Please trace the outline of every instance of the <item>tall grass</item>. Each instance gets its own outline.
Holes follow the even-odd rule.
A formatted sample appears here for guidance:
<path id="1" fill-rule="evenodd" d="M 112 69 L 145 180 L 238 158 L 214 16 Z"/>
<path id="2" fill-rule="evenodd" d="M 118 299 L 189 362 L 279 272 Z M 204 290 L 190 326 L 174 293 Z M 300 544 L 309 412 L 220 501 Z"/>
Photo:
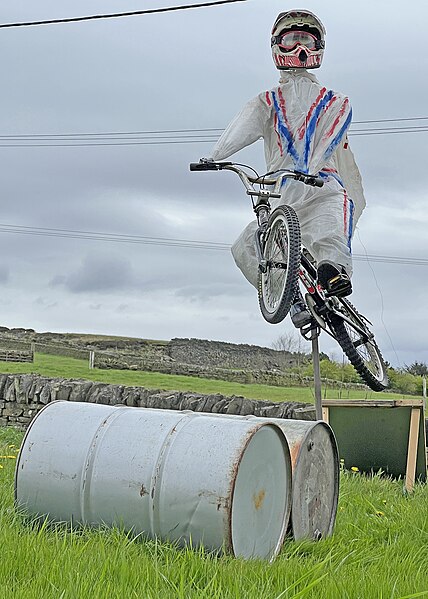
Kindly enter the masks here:
<path id="1" fill-rule="evenodd" d="M 171 544 L 134 538 L 117 529 L 76 529 L 63 525 L 34 524 L 25 520 L 13 507 L 13 480 L 15 457 L 22 434 L 12 429 L 0 429 L 0 492 L 0 599 L 126 599 L 130 598 L 153 599 L 296 599 L 302 597 L 310 599 L 406 599 L 428 596 L 428 487 L 417 485 L 411 496 L 403 495 L 402 483 L 377 476 L 367 478 L 355 473 L 341 473 L 341 488 L 336 528 L 333 537 L 316 543 L 307 541 L 296 543 L 288 538 L 280 555 L 273 564 L 257 561 L 244 561 L 225 556 L 208 555 L 203 549 L 178 549 Z"/>
<path id="2" fill-rule="evenodd" d="M 272 401 L 292 401 L 314 403 L 314 390 L 310 387 L 277 387 L 265 385 L 245 384 L 194 377 L 135 371 L 90 369 L 87 361 L 65 357 L 40 354 L 36 353 L 34 363 L 22 363 L 0 362 L 0 373 L 25 373 L 34 372 L 49 377 L 82 378 L 100 382 L 167 390 L 188 391 L 204 394 L 240 395 L 252 399 L 258 399 Z M 347 399 L 375 399 L 401 398 L 406 396 L 390 393 L 376 393 L 372 391 L 355 390 L 323 389 L 324 398 L 334 399 L 338 398 Z"/>

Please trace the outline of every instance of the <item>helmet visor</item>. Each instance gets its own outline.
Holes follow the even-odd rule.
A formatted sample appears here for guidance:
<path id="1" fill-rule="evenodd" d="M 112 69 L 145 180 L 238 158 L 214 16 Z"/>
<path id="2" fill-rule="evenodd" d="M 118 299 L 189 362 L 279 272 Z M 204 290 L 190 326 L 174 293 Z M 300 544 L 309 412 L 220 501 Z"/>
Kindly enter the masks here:
<path id="1" fill-rule="evenodd" d="M 272 41 L 286 51 L 290 51 L 298 45 L 302 45 L 311 50 L 316 50 L 320 48 L 320 42 L 315 36 L 308 32 L 304 31 L 296 30 L 292 30 L 283 33 L 276 37 L 276 39 Z"/>

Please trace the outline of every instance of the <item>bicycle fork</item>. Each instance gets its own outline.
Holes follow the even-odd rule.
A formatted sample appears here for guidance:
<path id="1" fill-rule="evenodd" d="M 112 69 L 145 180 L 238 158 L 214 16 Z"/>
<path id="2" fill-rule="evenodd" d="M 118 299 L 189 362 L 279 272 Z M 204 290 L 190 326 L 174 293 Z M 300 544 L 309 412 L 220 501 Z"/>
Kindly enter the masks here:
<path id="1" fill-rule="evenodd" d="M 255 234 L 255 249 L 260 271 L 264 274 L 267 272 L 268 262 L 266 259 L 262 248 L 263 244 L 263 237 L 266 233 L 270 214 L 269 207 L 266 200 L 262 197 L 259 197 L 257 203 L 253 204 L 253 208 L 256 215 L 259 226 Z"/>

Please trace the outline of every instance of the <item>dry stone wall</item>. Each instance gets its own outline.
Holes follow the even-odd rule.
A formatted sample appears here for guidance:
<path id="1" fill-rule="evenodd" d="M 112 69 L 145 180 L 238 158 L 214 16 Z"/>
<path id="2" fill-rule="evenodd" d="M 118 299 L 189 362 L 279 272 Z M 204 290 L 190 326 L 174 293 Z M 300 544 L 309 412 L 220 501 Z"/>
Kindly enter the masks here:
<path id="1" fill-rule="evenodd" d="M 121 404 L 134 407 L 141 407 L 243 415 L 253 415 L 267 417 L 315 420 L 315 409 L 313 405 L 296 402 L 272 402 L 248 399 L 238 396 L 229 397 L 219 394 L 206 395 L 190 392 L 156 390 L 139 387 L 129 387 L 89 381 L 80 379 L 76 380 L 58 378 L 52 379 L 32 374 L 11 375 L 7 374 L 0 374 L 0 426 L 13 426 L 25 429 L 37 413 L 48 403 L 57 400 L 86 402 L 110 405 Z"/>
<path id="2" fill-rule="evenodd" d="M 264 347 L 242 344 L 236 344 L 190 338 L 192 339 L 181 338 L 183 339 L 172 339 L 168 346 L 170 358 L 176 362 L 209 367 L 221 367 L 251 370 L 274 369 L 284 370 L 296 365 L 296 355 L 286 351 L 278 351 Z"/>
<path id="3" fill-rule="evenodd" d="M 137 370 L 177 375 L 190 376 L 202 378 L 235 382 L 246 384 L 261 384 L 284 387 L 291 386 L 313 386 L 313 378 L 290 372 L 284 372 L 276 369 L 268 370 L 243 370 L 204 366 L 167 361 L 137 360 L 133 357 L 106 353 L 95 353 L 94 366 L 101 369 L 130 370 Z M 356 383 L 345 383 L 340 381 L 322 378 L 321 382 L 325 388 L 338 389 L 354 389 L 367 390 L 367 385 Z"/>

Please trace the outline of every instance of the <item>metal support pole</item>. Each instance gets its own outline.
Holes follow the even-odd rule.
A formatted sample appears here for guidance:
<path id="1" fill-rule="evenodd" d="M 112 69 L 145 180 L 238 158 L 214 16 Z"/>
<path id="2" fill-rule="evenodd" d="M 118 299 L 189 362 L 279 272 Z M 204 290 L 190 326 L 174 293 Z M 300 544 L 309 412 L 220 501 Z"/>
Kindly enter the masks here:
<path id="1" fill-rule="evenodd" d="M 314 375 L 315 402 L 316 414 L 316 420 L 322 420 L 322 401 L 321 382 L 320 365 L 319 342 L 320 329 L 317 327 L 312 330 L 311 340 L 312 344 L 312 352 Z"/>
<path id="2" fill-rule="evenodd" d="M 427 379 L 425 375 L 422 377 L 423 387 L 423 395 L 425 407 L 426 410 L 427 408 Z"/>

